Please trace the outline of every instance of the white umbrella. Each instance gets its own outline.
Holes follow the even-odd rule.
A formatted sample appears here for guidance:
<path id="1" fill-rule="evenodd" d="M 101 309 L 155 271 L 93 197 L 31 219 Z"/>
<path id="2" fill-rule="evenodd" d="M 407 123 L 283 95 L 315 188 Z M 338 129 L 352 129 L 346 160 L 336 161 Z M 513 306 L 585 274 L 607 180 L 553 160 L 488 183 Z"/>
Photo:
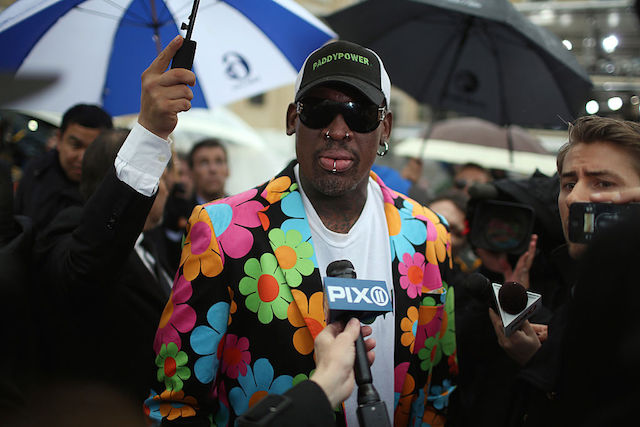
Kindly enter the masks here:
<path id="1" fill-rule="evenodd" d="M 18 76 L 48 73 L 60 76 L 55 83 L 35 96 L 9 104 L 11 108 L 63 111 L 78 102 L 101 104 L 113 116 L 135 113 L 139 110 L 140 76 L 161 48 L 177 35 L 181 23 L 187 21 L 193 2 L 182 0 L 18 0 L 0 14 L 0 70 L 16 72 Z M 336 35 L 327 26 L 292 0 L 201 0 L 192 35 L 197 44 L 193 70 L 197 77 L 193 106 L 203 108 L 224 104 L 293 82 L 307 55 Z"/>
<path id="2" fill-rule="evenodd" d="M 506 170 L 528 175 L 532 174 L 536 169 L 549 176 L 556 172 L 556 156 L 551 154 L 544 154 L 520 151 L 511 152 L 507 149 L 438 139 L 427 139 L 425 144 L 425 140 L 421 138 L 407 138 L 393 147 L 391 152 L 395 155 L 420 158 L 456 164 L 461 164 L 472 162 L 487 168 L 493 168 Z"/>

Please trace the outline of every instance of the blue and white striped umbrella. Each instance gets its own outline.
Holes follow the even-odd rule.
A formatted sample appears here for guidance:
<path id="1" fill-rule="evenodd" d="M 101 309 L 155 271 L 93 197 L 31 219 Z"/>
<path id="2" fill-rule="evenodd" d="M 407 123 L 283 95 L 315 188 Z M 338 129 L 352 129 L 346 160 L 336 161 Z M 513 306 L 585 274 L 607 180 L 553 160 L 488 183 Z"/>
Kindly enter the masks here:
<path id="1" fill-rule="evenodd" d="M 18 0 L 0 14 L 0 71 L 16 71 L 18 75 L 59 74 L 58 82 L 36 95 L 8 106 L 12 108 L 63 111 L 79 102 L 100 104 L 113 116 L 135 113 L 139 110 L 140 76 L 162 48 L 179 33 L 180 24 L 187 21 L 192 8 L 192 0 Z M 197 45 L 193 69 L 197 77 L 193 107 L 206 107 L 224 104 L 255 95 L 293 82 L 307 55 L 335 36 L 332 30 L 292 0 L 201 0 L 192 36 Z"/>

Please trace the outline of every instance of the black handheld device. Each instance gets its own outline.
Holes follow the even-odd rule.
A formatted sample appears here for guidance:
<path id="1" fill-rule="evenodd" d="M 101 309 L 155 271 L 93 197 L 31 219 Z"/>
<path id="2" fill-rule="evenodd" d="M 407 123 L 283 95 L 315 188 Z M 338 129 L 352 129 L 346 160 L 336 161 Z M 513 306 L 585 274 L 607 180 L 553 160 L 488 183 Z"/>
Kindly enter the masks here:
<path id="1" fill-rule="evenodd" d="M 587 243 L 591 241 L 597 233 L 628 217 L 636 217 L 640 216 L 640 203 L 615 204 L 611 203 L 576 202 L 570 205 L 569 211 L 568 234 L 569 240 L 575 243 Z"/>
<path id="2" fill-rule="evenodd" d="M 196 42 L 191 38 L 199 4 L 199 0 L 194 0 L 193 7 L 188 19 L 188 24 L 183 22 L 181 26 L 181 30 L 187 30 L 183 44 L 176 53 L 171 64 L 171 68 L 183 68 L 191 70 L 193 65 L 196 47 Z"/>

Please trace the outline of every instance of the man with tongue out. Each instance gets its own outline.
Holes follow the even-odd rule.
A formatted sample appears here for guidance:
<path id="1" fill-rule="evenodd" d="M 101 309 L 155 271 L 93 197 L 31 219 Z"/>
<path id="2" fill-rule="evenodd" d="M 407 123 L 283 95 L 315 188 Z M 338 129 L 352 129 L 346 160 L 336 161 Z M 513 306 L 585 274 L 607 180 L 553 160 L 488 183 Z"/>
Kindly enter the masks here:
<path id="1" fill-rule="evenodd" d="M 209 416 L 219 425 L 233 425 L 236 419 L 265 394 L 280 394 L 310 377 L 314 368 L 314 339 L 326 324 L 322 283 L 328 263 L 346 258 L 353 263 L 359 279 L 384 281 L 392 297 L 394 310 L 371 323 L 377 354 L 372 369 L 374 384 L 395 425 L 410 425 L 421 419 L 433 426 L 444 424 L 449 393 L 454 389 L 452 378 L 456 371 L 453 296 L 442 276 L 450 267 L 449 236 L 444 219 L 410 199 L 389 189 L 371 170 L 374 160 L 387 152 L 393 117 L 389 109 L 390 81 L 379 56 L 370 50 L 344 40 L 328 44 L 309 55 L 296 80 L 294 101 L 286 112 L 286 133 L 296 136 L 296 159 L 271 180 L 248 191 L 196 207 L 191 215 L 173 292 L 159 326 L 154 345 L 157 380 L 146 403 L 151 417 L 169 424 L 171 420 L 209 425 Z M 336 409 L 336 425 L 357 425 L 355 393 Z M 146 127 L 157 121 L 141 112 L 140 125 L 158 136 L 167 137 Z M 170 73 L 174 80 L 177 73 L 156 67 L 142 81 Z M 327 399 L 314 399 L 313 409 L 331 408 Z M 313 419 L 300 420 L 301 425 L 315 425 Z"/>

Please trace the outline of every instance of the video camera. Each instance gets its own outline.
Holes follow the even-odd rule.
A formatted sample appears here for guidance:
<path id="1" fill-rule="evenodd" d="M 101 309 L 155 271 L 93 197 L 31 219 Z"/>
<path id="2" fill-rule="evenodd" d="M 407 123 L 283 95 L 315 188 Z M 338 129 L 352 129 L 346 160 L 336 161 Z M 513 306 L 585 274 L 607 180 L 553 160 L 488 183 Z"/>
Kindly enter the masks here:
<path id="1" fill-rule="evenodd" d="M 535 217 L 535 213 L 532 207 L 524 204 L 495 200 L 481 200 L 476 204 L 468 240 L 475 247 L 486 249 L 495 252 L 502 252 L 512 254 L 520 254 L 526 251 L 531 238 Z"/>
<path id="2" fill-rule="evenodd" d="M 470 199 L 468 203 L 467 216 L 469 223 L 468 241 L 475 247 L 508 254 L 515 259 L 527 250 L 533 232 L 538 235 L 538 249 L 546 251 L 563 244 L 564 240 L 557 203 L 557 196 L 559 187 L 557 175 L 552 177 L 536 172 L 530 177 L 522 179 L 502 179 L 485 184 L 475 184 L 469 188 Z"/>

